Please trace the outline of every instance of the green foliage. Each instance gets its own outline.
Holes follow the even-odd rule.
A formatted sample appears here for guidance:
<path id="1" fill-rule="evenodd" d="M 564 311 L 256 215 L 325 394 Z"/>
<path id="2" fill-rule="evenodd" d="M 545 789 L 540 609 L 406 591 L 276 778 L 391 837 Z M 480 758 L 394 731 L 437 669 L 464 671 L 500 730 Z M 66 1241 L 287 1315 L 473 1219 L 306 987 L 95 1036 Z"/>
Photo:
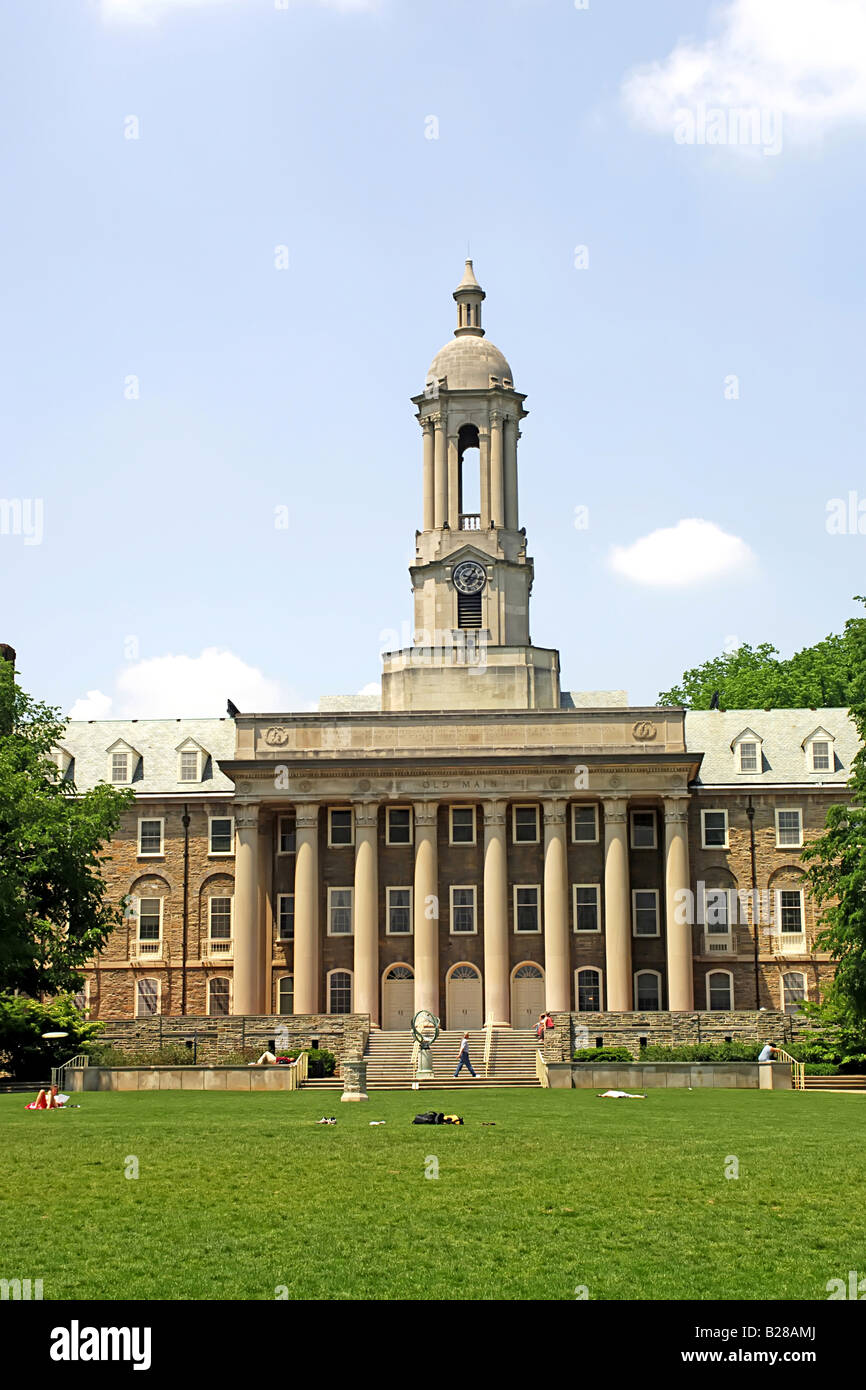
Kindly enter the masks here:
<path id="1" fill-rule="evenodd" d="M 764 1042 L 753 1041 L 732 1043 L 703 1043 L 669 1047 L 659 1046 L 648 1046 L 641 1050 L 640 1057 L 641 1061 L 706 1063 L 719 1062 L 756 1062 Z"/>
<path id="2" fill-rule="evenodd" d="M 866 1032 L 866 746 L 866 644 L 866 617 L 848 621 L 844 635 L 852 661 L 851 711 L 862 745 L 854 760 L 848 785 L 853 797 L 851 804 L 829 806 L 824 834 L 807 845 L 801 855 L 806 863 L 811 894 L 821 910 L 820 923 L 822 930 L 816 941 L 817 949 L 828 951 L 836 964 L 835 977 L 827 998 L 829 1012 L 823 1020 L 823 1026 Z"/>
<path id="3" fill-rule="evenodd" d="M 0 968 L 0 990 L 18 990 L 36 997 L 76 990 L 81 984 L 80 968 L 102 948 L 121 917 L 121 906 L 106 904 L 102 849 L 119 826 L 122 811 L 134 798 L 131 790 L 120 790 L 105 784 L 78 796 L 73 783 L 63 779 L 49 752 L 62 742 L 64 724 L 59 711 L 32 699 L 16 684 L 12 664 L 0 658 Z"/>
<path id="4" fill-rule="evenodd" d="M 866 1069 L 866 1022 L 857 1018 L 855 1012 L 844 1000 L 838 991 L 831 986 L 821 1004 L 804 1002 L 803 1011 L 810 1026 L 809 1032 L 791 1044 L 788 1049 L 799 1061 L 819 1063 L 827 1062 L 844 1071 L 860 1071 Z"/>
<path id="5" fill-rule="evenodd" d="M 46 1080 L 52 1067 L 57 1066 L 79 1052 L 91 1052 L 91 1040 L 102 1030 L 102 1023 L 88 1021 L 75 1006 L 71 996 L 61 995 L 44 1005 L 22 995 L 0 995 L 0 1063 L 17 1081 Z M 59 1039 L 44 1039 L 41 1034 L 55 1031 L 67 1033 L 66 1037 Z"/>
<path id="6" fill-rule="evenodd" d="M 680 683 L 658 695 L 658 704 L 681 705 L 693 709 L 709 709 L 713 693 L 719 691 L 719 705 L 724 709 L 815 708 L 823 706 L 847 707 L 852 703 L 856 664 L 856 646 L 848 633 L 849 624 L 844 635 L 832 635 L 787 659 L 780 658 L 777 649 L 768 642 L 753 647 L 745 643 L 735 651 L 723 654 L 685 672 Z"/>
<path id="7" fill-rule="evenodd" d="M 625 1047 L 601 1047 L 599 1048 L 585 1048 L 576 1050 L 573 1054 L 573 1060 L 580 1062 L 615 1063 L 632 1063 L 634 1059 L 630 1050 Z"/>

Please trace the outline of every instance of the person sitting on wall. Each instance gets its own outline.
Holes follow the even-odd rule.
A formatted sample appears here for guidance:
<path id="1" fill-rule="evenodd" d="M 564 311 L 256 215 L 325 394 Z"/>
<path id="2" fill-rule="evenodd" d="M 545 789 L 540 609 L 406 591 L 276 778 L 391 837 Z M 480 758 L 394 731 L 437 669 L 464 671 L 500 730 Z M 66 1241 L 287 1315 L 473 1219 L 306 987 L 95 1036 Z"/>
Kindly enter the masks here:
<path id="1" fill-rule="evenodd" d="M 535 1030 L 536 1038 L 540 1041 L 544 1035 L 546 1016 L 543 1012 L 539 1017 Z"/>
<path id="2" fill-rule="evenodd" d="M 758 1062 L 767 1062 L 776 1060 L 778 1057 L 778 1051 L 774 1045 L 766 1043 L 759 1054 Z"/>

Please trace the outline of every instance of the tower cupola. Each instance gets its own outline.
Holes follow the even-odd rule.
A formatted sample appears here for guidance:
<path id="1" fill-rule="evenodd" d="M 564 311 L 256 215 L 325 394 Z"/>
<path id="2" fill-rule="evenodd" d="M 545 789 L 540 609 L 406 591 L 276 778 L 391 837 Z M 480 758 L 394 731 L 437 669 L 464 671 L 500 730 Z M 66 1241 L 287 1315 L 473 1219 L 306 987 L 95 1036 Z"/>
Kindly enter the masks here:
<path id="1" fill-rule="evenodd" d="M 463 278 L 453 294 L 458 307 L 458 320 L 455 332 L 456 337 L 474 336 L 475 337 L 484 337 L 484 330 L 481 325 L 481 305 L 486 296 L 475 276 L 472 259 L 466 259 Z"/>

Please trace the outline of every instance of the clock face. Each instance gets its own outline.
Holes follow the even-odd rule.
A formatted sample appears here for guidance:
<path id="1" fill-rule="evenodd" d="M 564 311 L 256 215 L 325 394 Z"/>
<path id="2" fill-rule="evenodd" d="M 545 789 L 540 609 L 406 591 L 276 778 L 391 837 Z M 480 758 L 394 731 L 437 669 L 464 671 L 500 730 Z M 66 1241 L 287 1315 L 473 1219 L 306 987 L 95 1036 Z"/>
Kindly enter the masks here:
<path id="1" fill-rule="evenodd" d="M 458 591 L 466 595 L 479 593 L 483 588 L 486 582 L 486 575 L 483 566 L 476 561 L 468 560 L 460 563 L 453 572 L 453 581 Z"/>

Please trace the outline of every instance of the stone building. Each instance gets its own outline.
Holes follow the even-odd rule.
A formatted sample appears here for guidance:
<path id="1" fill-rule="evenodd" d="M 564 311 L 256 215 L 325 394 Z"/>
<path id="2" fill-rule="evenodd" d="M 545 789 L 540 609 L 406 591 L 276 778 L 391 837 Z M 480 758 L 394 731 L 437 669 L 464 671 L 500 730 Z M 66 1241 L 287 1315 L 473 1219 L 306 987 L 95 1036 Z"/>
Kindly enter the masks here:
<path id="1" fill-rule="evenodd" d="M 416 533 L 413 646 L 385 654 L 381 698 L 323 701 L 318 713 L 239 713 L 227 719 L 69 723 L 57 760 L 81 789 L 103 780 L 134 787 L 136 800 L 111 848 L 109 890 L 126 901 L 126 918 L 86 977 L 92 1015 L 108 1019 L 168 1015 L 368 1015 L 374 1027 L 405 1030 L 417 1008 L 431 1009 L 450 1028 L 477 1028 L 486 1020 L 528 1028 L 542 1010 L 599 1017 L 795 1009 L 802 998 L 818 998 L 832 966 L 814 947 L 815 919 L 799 860 L 803 842 L 821 830 L 828 805 L 843 798 L 858 737 L 845 709 L 686 712 L 679 708 L 629 706 L 623 692 L 562 692 L 558 651 L 532 644 L 529 620 L 533 567 L 519 513 L 518 427 L 527 414 L 506 359 L 483 335 L 481 290 L 469 261 L 458 289 L 455 336 L 435 357 L 415 405 L 421 432 L 422 529 Z"/>

